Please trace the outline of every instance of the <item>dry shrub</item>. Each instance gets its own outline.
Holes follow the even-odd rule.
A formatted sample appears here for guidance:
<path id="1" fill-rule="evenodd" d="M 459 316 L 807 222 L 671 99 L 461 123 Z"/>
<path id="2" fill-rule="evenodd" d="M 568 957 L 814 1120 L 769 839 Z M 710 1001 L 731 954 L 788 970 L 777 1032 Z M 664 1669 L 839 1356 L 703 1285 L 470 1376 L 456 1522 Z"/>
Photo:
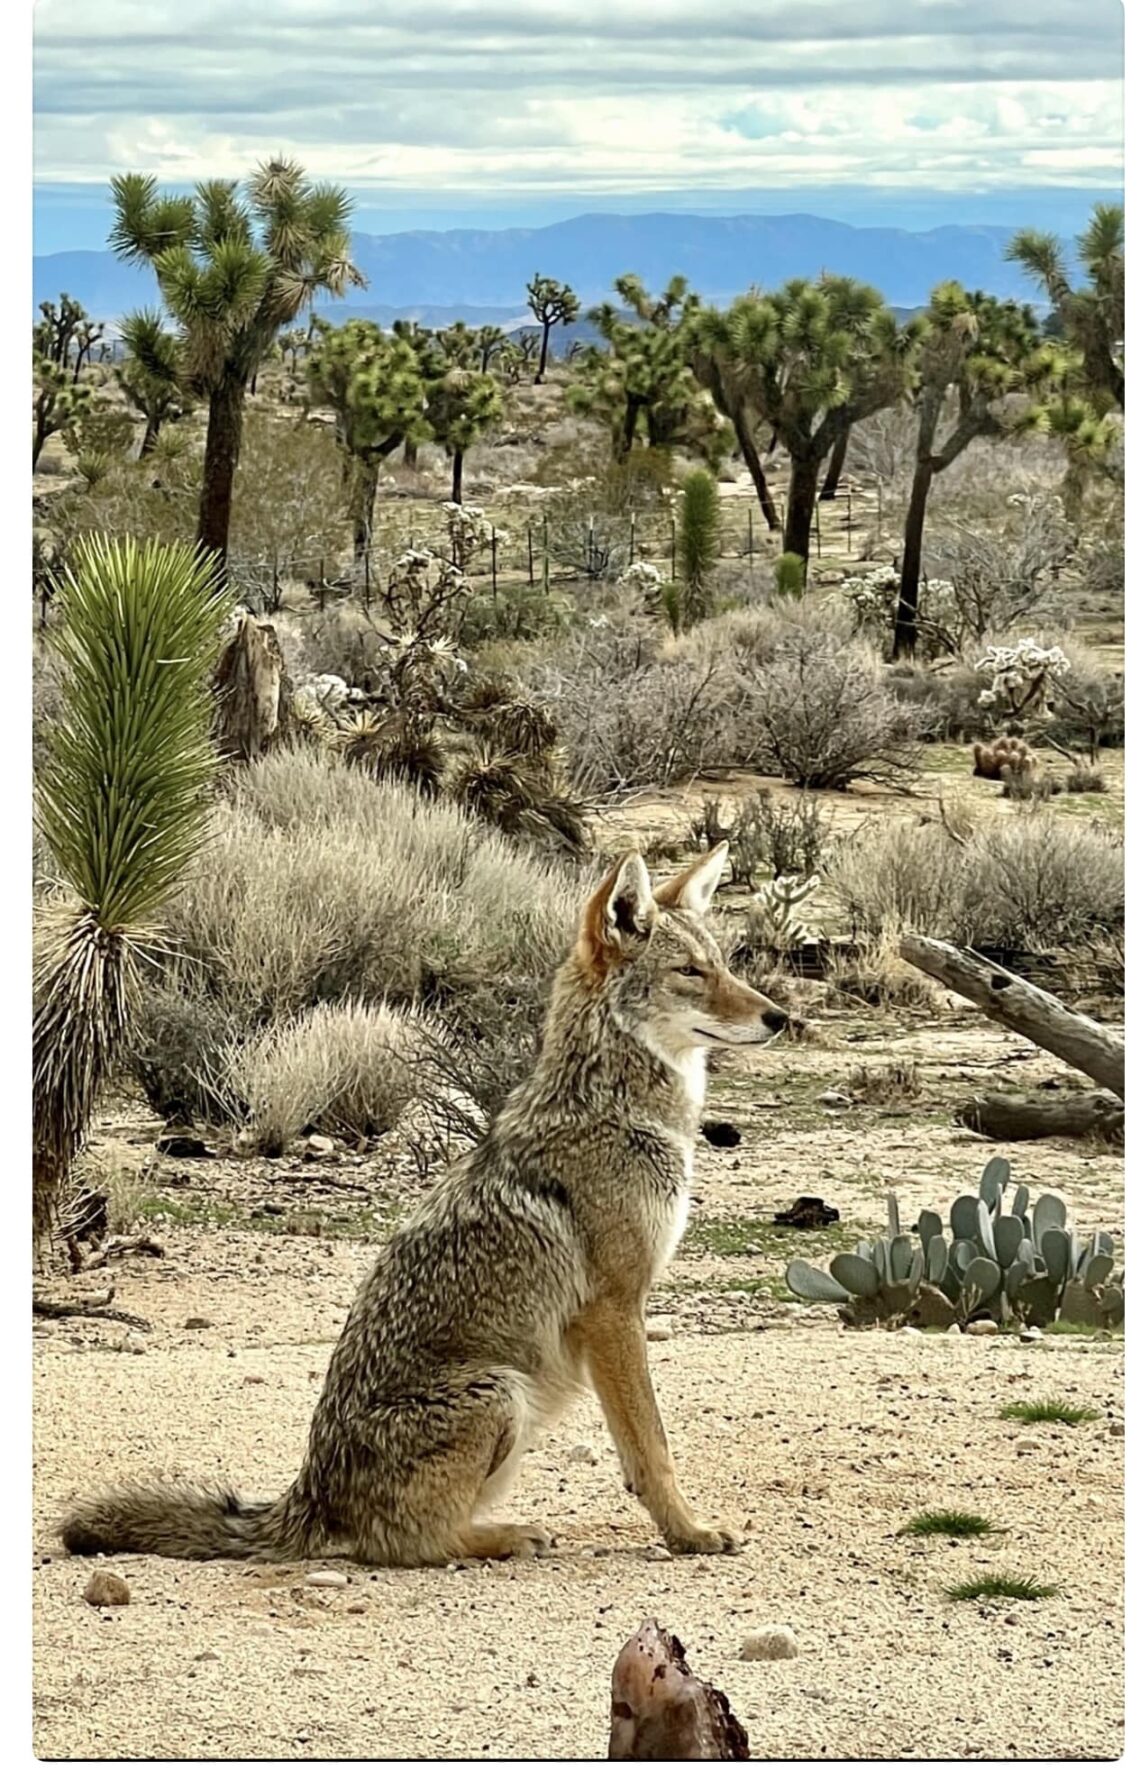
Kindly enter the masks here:
<path id="1" fill-rule="evenodd" d="M 201 982 L 190 972 L 175 966 L 168 974 L 151 979 L 145 985 L 128 1052 L 128 1065 L 152 1110 L 166 1120 L 182 1124 L 226 1122 L 230 1108 L 224 1085 L 229 1050 L 240 1034 L 241 1025 L 225 1007 L 205 993 Z"/>
<path id="2" fill-rule="evenodd" d="M 909 1010 L 931 1013 L 940 1006 L 939 993 L 929 978 L 902 959 L 897 948 L 897 938 L 887 931 L 874 938 L 861 942 L 844 955 L 833 955 L 829 962 L 827 976 L 827 998 L 830 1005 L 849 1006 L 852 1002 L 885 1010 Z"/>
<path id="3" fill-rule="evenodd" d="M 960 944 L 1045 952 L 1123 931 L 1124 899 L 1123 845 L 1119 836 L 1095 823 L 1077 823 L 1044 811 L 1010 812 L 1007 819 L 982 822 L 960 843 L 936 823 L 860 833 L 836 849 L 828 869 L 828 881 L 855 935 L 875 939 L 905 928 Z"/>
<path id="4" fill-rule="evenodd" d="M 729 833 L 733 881 L 752 888 L 758 875 L 776 878 L 813 876 L 820 868 L 831 838 L 831 823 L 821 802 L 805 790 L 793 798 L 777 798 L 765 789 L 742 802 Z M 711 846 L 722 836 L 710 834 L 706 843 Z"/>
<path id="5" fill-rule="evenodd" d="M 234 1106 L 242 1108 L 259 1152 L 278 1156 L 298 1136 L 311 1130 L 357 1142 L 384 1132 L 396 1123 L 415 1093 L 413 1020 L 382 1003 L 370 1005 L 353 1000 L 337 1006 L 323 1004 L 268 1027 L 230 1053 L 226 1082 Z"/>
<path id="6" fill-rule="evenodd" d="M 251 766 L 234 781 L 229 804 L 220 812 L 206 866 L 180 893 L 166 915 L 180 953 L 198 964 L 213 996 L 245 1026 L 351 996 L 409 1002 L 425 996 L 446 1000 L 497 977 L 544 977 L 568 945 L 582 890 L 576 875 L 530 857 L 453 805 L 426 801 L 402 785 L 372 781 L 340 762 L 286 749 Z"/>
<path id="7" fill-rule="evenodd" d="M 899 702 L 885 685 L 880 661 L 860 645 L 841 643 L 809 629 L 788 628 L 772 661 L 743 682 L 749 715 L 755 724 L 760 764 L 802 787 L 844 789 L 855 777 L 896 786 L 908 785 L 921 766 L 915 713 Z"/>
<path id="8" fill-rule="evenodd" d="M 891 1106 L 917 1099 L 921 1093 L 921 1081 L 917 1064 L 907 1061 L 876 1065 L 861 1063 L 851 1070 L 847 1079 L 847 1089 L 851 1094 L 865 1103 Z"/>

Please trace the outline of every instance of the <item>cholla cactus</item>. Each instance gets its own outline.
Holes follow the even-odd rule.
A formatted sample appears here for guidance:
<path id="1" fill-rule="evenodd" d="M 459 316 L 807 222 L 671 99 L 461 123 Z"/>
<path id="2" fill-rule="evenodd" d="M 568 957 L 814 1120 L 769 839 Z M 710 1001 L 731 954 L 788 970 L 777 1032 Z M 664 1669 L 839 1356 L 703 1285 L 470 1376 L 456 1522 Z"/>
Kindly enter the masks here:
<path id="1" fill-rule="evenodd" d="M 859 628 L 880 633 L 888 631 L 894 624 L 900 584 L 900 573 L 892 564 L 882 564 L 844 581 L 840 592 L 850 603 Z M 952 581 L 930 578 L 922 583 L 921 601 L 923 622 L 940 630 L 947 628 L 951 618 L 955 591 Z"/>
<path id="2" fill-rule="evenodd" d="M 821 881 L 817 874 L 803 879 L 791 877 L 775 878 L 765 884 L 753 898 L 747 917 L 747 939 L 750 947 L 781 953 L 796 949 L 809 941 L 812 936 L 802 920 L 791 912 L 812 894 Z"/>
<path id="3" fill-rule="evenodd" d="M 649 598 L 659 596 L 664 582 L 664 577 L 659 569 L 649 561 L 637 560 L 630 563 L 618 578 L 618 586 L 628 586 Z"/>
<path id="4" fill-rule="evenodd" d="M 975 665 L 975 671 L 989 675 L 991 684 L 979 693 L 978 704 L 984 707 L 995 707 L 995 714 L 1006 719 L 1020 718 L 1032 712 L 1047 717 L 1052 715 L 1053 682 L 1069 672 L 1071 664 L 1059 647 L 1044 649 L 1032 639 L 1023 638 L 1013 647 L 991 646 Z"/>
<path id="5" fill-rule="evenodd" d="M 411 549 L 398 558 L 392 569 L 384 599 L 385 613 L 396 634 L 412 636 L 424 641 L 446 637 L 457 632 L 462 610 L 472 591 L 464 571 L 430 551 Z"/>
<path id="6" fill-rule="evenodd" d="M 495 527 L 486 517 L 482 508 L 446 501 L 444 508 L 453 563 L 462 571 L 469 570 L 481 552 L 490 548 L 493 536 L 499 546 L 509 542 L 509 534 Z"/>

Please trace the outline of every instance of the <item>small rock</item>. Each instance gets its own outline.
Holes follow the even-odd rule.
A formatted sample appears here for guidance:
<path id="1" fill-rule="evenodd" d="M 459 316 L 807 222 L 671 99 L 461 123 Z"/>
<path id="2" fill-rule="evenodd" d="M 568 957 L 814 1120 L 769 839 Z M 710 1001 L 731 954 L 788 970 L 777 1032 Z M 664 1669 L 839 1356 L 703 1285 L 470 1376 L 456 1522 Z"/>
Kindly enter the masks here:
<path id="1" fill-rule="evenodd" d="M 743 1660 L 765 1660 L 790 1659 L 798 1656 L 798 1645 L 794 1632 L 789 1626 L 774 1624 L 762 1627 L 745 1635 L 742 1640 L 740 1654 Z"/>
<path id="2" fill-rule="evenodd" d="M 185 1321 L 183 1326 L 187 1330 L 202 1330 L 207 1329 L 213 1326 L 212 1322 L 207 1318 L 200 1316 L 189 1316 Z"/>
<path id="3" fill-rule="evenodd" d="M 213 1650 L 205 1650 L 195 1655 L 194 1662 L 215 1662 L 221 1660 L 220 1654 Z"/>
<path id="4" fill-rule="evenodd" d="M 97 1607 L 119 1606 L 128 1604 L 131 1598 L 129 1586 L 123 1577 L 110 1570 L 100 1569 L 94 1571 L 89 1579 L 83 1595 L 85 1602 Z"/>
<path id="5" fill-rule="evenodd" d="M 284 1214 L 285 1207 L 280 1204 L 272 1202 L 266 1202 L 260 1208 L 263 1215 L 279 1216 Z"/>
<path id="6" fill-rule="evenodd" d="M 1044 1331 L 1038 1327 L 1026 1327 L 1020 1330 L 1019 1339 L 1023 1344 L 1030 1344 L 1038 1342 L 1044 1339 Z"/>
<path id="7" fill-rule="evenodd" d="M 962 1332 L 960 1325 L 956 1322 L 951 1322 L 943 1332 L 949 1336 L 959 1336 Z"/>
<path id="8" fill-rule="evenodd" d="M 848 1108 L 854 1103 L 850 1096 L 838 1089 L 833 1088 L 823 1091 L 819 1096 L 819 1104 L 841 1108 Z"/>
<path id="9" fill-rule="evenodd" d="M 1015 1449 L 1018 1455 L 1026 1455 L 1042 1450 L 1042 1443 L 1038 1438 L 1026 1437 L 1017 1441 Z"/>
<path id="10" fill-rule="evenodd" d="M 995 1335 L 999 1332 L 998 1323 L 988 1319 L 982 1319 L 968 1323 L 967 1332 L 973 1335 Z"/>
<path id="11" fill-rule="evenodd" d="M 304 1585 L 313 1587 L 330 1588 L 339 1588 L 348 1586 L 348 1579 L 346 1575 L 340 1572 L 330 1570 L 312 1572 L 304 1578 Z"/>
<path id="12" fill-rule="evenodd" d="M 658 1562 L 670 1562 L 674 1560 L 673 1553 L 664 1546 L 655 1545 L 648 1548 L 646 1555 L 647 1560 Z"/>
<path id="13" fill-rule="evenodd" d="M 594 1465 L 598 1464 L 598 1458 L 594 1449 L 589 1444 L 577 1444 L 569 1450 L 568 1461 L 574 1463 L 583 1463 Z"/>
<path id="14" fill-rule="evenodd" d="M 1123 1420 L 1113 1420 L 1109 1422 L 1108 1429 L 1110 1435 L 1123 1438 L 1125 1435 L 1125 1425 Z"/>
<path id="15" fill-rule="evenodd" d="M 664 1341 L 670 1339 L 673 1333 L 673 1326 L 670 1318 L 663 1316 L 648 1318 L 646 1325 L 646 1338 L 650 1341 Z"/>
<path id="16" fill-rule="evenodd" d="M 243 1384 L 248 1385 L 265 1385 L 266 1379 L 263 1375 L 257 1374 L 248 1374 L 243 1379 Z"/>
<path id="17" fill-rule="evenodd" d="M 338 1150 L 336 1139 L 325 1135 L 312 1135 L 306 1139 L 304 1150 L 304 1156 L 309 1159 L 328 1158 L 336 1154 Z"/>
<path id="18" fill-rule="evenodd" d="M 119 1351 L 136 1355 L 144 1354 L 147 1350 L 146 1343 L 141 1334 L 136 1330 L 130 1329 L 124 1333 L 117 1344 Z"/>

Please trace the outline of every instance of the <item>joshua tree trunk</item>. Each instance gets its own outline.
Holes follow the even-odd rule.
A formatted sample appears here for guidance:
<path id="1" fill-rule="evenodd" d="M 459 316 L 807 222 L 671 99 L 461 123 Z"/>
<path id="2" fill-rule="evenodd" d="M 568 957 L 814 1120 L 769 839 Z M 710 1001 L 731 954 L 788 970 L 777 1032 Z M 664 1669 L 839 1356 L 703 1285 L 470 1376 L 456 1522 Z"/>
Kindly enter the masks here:
<path id="1" fill-rule="evenodd" d="M 354 570 L 357 577 L 363 577 L 365 560 L 371 550 L 372 523 L 379 476 L 379 462 L 374 460 L 356 460 L 352 492 L 352 504 Z"/>
<path id="2" fill-rule="evenodd" d="M 850 437 L 850 428 L 846 427 L 840 434 L 834 446 L 819 497 L 822 501 L 835 499 L 836 492 L 843 470 Z"/>
<path id="3" fill-rule="evenodd" d="M 552 325 L 550 321 L 544 320 L 539 364 L 534 381 L 536 385 L 543 383 L 547 362 L 549 339 Z"/>
<path id="4" fill-rule="evenodd" d="M 234 480 L 240 451 L 245 381 L 241 374 L 227 371 L 210 396 L 201 499 L 199 509 L 197 538 L 203 548 L 217 553 L 222 566 L 225 562 L 228 545 Z"/>
<path id="5" fill-rule="evenodd" d="M 418 460 L 418 445 L 410 439 L 406 439 L 404 444 L 403 461 L 406 468 L 416 469 Z"/>
<path id="6" fill-rule="evenodd" d="M 913 656 L 917 641 L 918 606 L 923 534 L 928 496 L 935 472 L 933 462 L 927 458 L 918 462 L 915 471 L 904 531 L 904 549 L 891 659 L 896 660 Z"/>
<path id="7" fill-rule="evenodd" d="M 452 466 L 452 490 L 451 499 L 457 505 L 462 505 L 463 450 L 456 450 L 453 455 Z"/>
<path id="8" fill-rule="evenodd" d="M 753 431 L 745 415 L 734 413 L 733 424 L 740 450 L 751 476 L 768 529 L 772 532 L 779 531 L 779 516 L 768 485 Z"/>
<path id="9" fill-rule="evenodd" d="M 161 424 L 161 420 L 151 415 L 147 415 L 144 435 L 139 452 L 140 460 L 152 453 L 158 441 Z"/>
<path id="10" fill-rule="evenodd" d="M 809 458 L 793 458 L 792 462 L 783 540 L 784 552 L 797 554 L 806 564 L 809 557 L 812 525 L 821 458 L 813 456 Z"/>

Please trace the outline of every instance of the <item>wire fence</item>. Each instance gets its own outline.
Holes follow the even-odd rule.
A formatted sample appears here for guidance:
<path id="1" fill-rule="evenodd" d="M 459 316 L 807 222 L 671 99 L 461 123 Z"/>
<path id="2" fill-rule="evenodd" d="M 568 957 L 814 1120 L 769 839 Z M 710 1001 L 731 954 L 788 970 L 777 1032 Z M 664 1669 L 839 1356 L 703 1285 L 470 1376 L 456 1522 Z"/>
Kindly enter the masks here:
<path id="1" fill-rule="evenodd" d="M 268 613 L 277 610 L 290 587 L 302 584 L 321 610 L 332 600 L 354 595 L 368 608 L 374 599 L 381 599 L 403 551 L 424 551 L 462 568 L 475 584 L 487 587 L 492 596 L 521 587 L 546 592 L 559 582 L 613 580 L 633 562 L 650 562 L 674 581 L 679 567 L 677 518 L 669 509 L 639 510 L 620 515 L 599 515 L 569 522 L 539 513 L 502 526 L 491 522 L 482 541 L 460 561 L 456 541 L 448 531 L 418 522 L 412 513 L 404 537 L 388 527 L 383 547 L 361 551 L 353 558 L 280 551 L 256 558 L 232 554 L 227 565 L 230 582 L 243 599 Z M 757 559 L 768 561 L 778 550 L 784 517 L 781 501 L 775 502 L 780 531 L 770 531 L 758 504 L 734 500 L 725 505 L 746 509 L 738 514 L 722 511 L 717 540 L 717 560 L 747 563 L 751 571 Z M 830 549 L 838 542 L 840 554 L 853 556 L 855 530 L 867 517 L 855 507 L 856 498 L 866 491 L 844 482 L 832 502 L 816 502 L 812 531 L 812 554 L 817 561 L 823 554 L 825 512 Z M 882 520 L 881 485 L 877 492 L 878 520 Z"/>

